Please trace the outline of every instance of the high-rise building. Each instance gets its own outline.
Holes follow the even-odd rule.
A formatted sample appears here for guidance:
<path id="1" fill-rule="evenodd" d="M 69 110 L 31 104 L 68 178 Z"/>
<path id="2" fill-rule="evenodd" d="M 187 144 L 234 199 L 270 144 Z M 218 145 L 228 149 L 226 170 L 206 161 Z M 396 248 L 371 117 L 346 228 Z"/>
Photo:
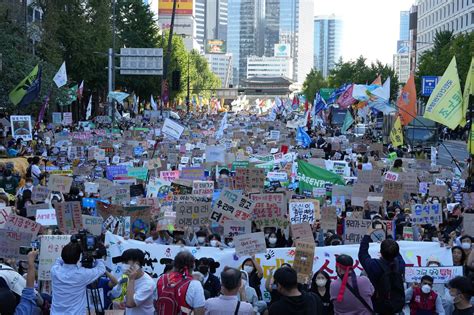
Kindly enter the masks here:
<path id="1" fill-rule="evenodd" d="M 313 39 L 312 32 L 314 4 L 313 0 L 228 0 L 228 14 L 230 18 L 228 24 L 228 51 L 233 54 L 234 74 L 234 84 L 238 85 L 238 83 L 245 79 L 247 74 L 247 58 L 254 56 L 260 57 L 265 56 L 270 57 L 274 56 L 275 44 L 288 44 L 293 64 L 293 73 L 290 79 L 302 83 L 313 66 Z"/>
<path id="2" fill-rule="evenodd" d="M 195 16 L 196 22 L 196 38 L 201 47 L 205 47 L 208 40 L 213 40 L 217 39 L 226 41 L 227 37 L 228 9 L 228 0 L 195 0 L 196 4 L 195 5 L 196 12 Z"/>
<path id="3" fill-rule="evenodd" d="M 232 64 L 232 54 L 206 54 L 205 56 L 208 61 L 210 67 L 212 72 L 218 76 L 221 80 L 221 88 L 228 88 L 230 83 L 232 85 L 233 72 L 232 74 L 233 69 Z"/>
<path id="4" fill-rule="evenodd" d="M 399 40 L 409 40 L 409 11 L 400 11 L 400 25 L 399 36 Z"/>
<path id="5" fill-rule="evenodd" d="M 396 54 L 393 55 L 393 68 L 398 77 L 399 83 L 405 83 L 408 79 L 410 72 L 410 55 L 409 51 L 410 47 L 410 29 L 409 25 L 410 19 L 410 11 L 400 11 L 400 28 L 399 39 L 397 42 L 397 49 Z"/>
<path id="6" fill-rule="evenodd" d="M 264 56 L 260 57 L 253 56 L 247 58 L 247 79 L 255 77 L 284 77 L 288 78 L 293 76 L 291 58 L 269 57 Z"/>
<path id="7" fill-rule="evenodd" d="M 410 55 L 407 51 L 406 53 L 398 53 L 393 55 L 393 67 L 394 71 L 397 75 L 399 84 L 400 83 L 404 83 L 403 84 L 407 82 L 410 74 Z"/>
<path id="8" fill-rule="evenodd" d="M 336 18 L 334 14 L 329 16 L 318 16 L 314 17 L 314 68 L 319 71 L 326 78 L 329 74 L 330 70 L 334 69 L 336 63 L 341 56 L 342 22 L 341 20 Z"/>
<path id="9" fill-rule="evenodd" d="M 434 0 L 419 0 L 417 4 L 417 19 L 416 58 L 418 63 L 420 55 L 427 50 L 432 48 L 436 32 L 445 31 L 452 31 L 455 35 L 461 33 L 466 33 L 474 31 L 474 1 L 470 0 L 452 0 L 448 1 Z"/>

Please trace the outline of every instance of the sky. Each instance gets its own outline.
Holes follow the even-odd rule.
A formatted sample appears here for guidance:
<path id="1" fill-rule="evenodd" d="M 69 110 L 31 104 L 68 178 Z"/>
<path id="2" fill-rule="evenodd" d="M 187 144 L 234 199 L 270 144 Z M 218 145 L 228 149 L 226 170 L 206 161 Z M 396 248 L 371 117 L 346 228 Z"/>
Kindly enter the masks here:
<path id="1" fill-rule="evenodd" d="M 338 17 L 343 20 L 343 31 L 341 48 L 342 52 L 342 56 L 344 60 L 355 59 L 359 56 L 362 55 L 370 61 L 380 60 L 384 63 L 392 64 L 393 55 L 396 51 L 396 45 L 399 38 L 400 11 L 405 11 L 410 9 L 411 5 L 415 3 L 415 0 L 314 0 L 315 11 L 315 15 L 325 15 L 334 14 Z"/>

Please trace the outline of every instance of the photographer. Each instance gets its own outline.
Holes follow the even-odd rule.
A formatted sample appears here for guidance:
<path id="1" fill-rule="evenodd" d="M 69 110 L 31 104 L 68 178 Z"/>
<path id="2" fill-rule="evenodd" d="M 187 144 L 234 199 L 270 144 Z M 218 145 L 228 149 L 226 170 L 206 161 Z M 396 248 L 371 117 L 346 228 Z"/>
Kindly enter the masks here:
<path id="1" fill-rule="evenodd" d="M 106 269 L 103 259 L 96 259 L 96 265 L 92 268 L 79 267 L 78 263 L 82 253 L 81 243 L 71 242 L 62 249 L 61 258 L 57 259 L 51 270 L 52 287 L 53 295 L 52 300 L 51 315 L 60 314 L 85 314 L 87 306 L 86 290 L 87 285 L 98 279 L 101 275 L 105 273 Z M 105 248 L 101 247 L 97 256 L 100 257 L 105 255 Z"/>

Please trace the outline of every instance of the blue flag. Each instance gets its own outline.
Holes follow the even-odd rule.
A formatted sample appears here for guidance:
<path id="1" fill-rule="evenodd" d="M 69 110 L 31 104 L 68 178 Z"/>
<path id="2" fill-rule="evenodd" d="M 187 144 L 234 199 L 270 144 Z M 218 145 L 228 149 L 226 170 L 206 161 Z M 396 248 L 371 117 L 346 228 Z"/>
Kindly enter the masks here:
<path id="1" fill-rule="evenodd" d="M 26 89 L 25 93 L 18 106 L 25 106 L 29 104 L 37 98 L 41 90 L 42 68 L 41 66 L 40 66 L 36 77 L 30 85 L 25 85 Z"/>
<path id="2" fill-rule="evenodd" d="M 349 84 L 343 84 L 343 85 L 333 91 L 329 97 L 327 101 L 328 104 L 335 104 L 339 95 L 340 95 L 345 92 L 346 89 L 348 88 Z"/>
<path id="3" fill-rule="evenodd" d="M 320 112 L 323 110 L 327 109 L 327 105 L 325 101 L 321 96 L 319 92 L 317 92 L 313 103 L 313 117 L 314 117 Z"/>
<path id="4" fill-rule="evenodd" d="M 309 147 L 312 141 L 310 137 L 302 127 L 298 127 L 297 130 L 296 137 L 296 141 L 297 143 L 305 148 Z"/>

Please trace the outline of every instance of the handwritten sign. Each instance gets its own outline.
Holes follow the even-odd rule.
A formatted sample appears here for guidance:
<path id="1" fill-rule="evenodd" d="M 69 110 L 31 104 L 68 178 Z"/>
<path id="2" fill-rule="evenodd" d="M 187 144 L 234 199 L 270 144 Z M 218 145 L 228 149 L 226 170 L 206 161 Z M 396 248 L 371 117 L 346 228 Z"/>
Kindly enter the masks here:
<path id="1" fill-rule="evenodd" d="M 336 207 L 334 206 L 331 206 L 327 207 L 322 207 L 321 210 L 321 215 L 320 226 L 324 231 L 331 230 L 336 230 L 337 228 L 337 218 Z"/>
<path id="2" fill-rule="evenodd" d="M 237 190 L 241 190 L 250 191 L 259 190 L 263 189 L 265 178 L 265 174 L 264 169 L 258 168 L 246 168 L 244 169 L 237 169 L 235 179 L 235 186 Z"/>
<path id="3" fill-rule="evenodd" d="M 64 194 L 70 193 L 69 192 L 74 178 L 70 177 L 57 175 L 51 175 L 49 178 L 47 188 L 51 191 L 58 191 Z"/>
<path id="4" fill-rule="evenodd" d="M 185 128 L 185 127 L 172 120 L 173 119 L 166 118 L 162 128 L 162 133 L 170 138 L 177 140 L 179 140 L 179 139 Z"/>
<path id="5" fill-rule="evenodd" d="M 253 212 L 253 221 L 259 228 L 266 227 L 276 227 L 284 229 L 288 226 L 289 222 L 287 216 L 287 207 L 286 198 L 284 193 L 259 193 L 257 194 L 250 194 L 250 199 L 255 202 L 255 206 Z"/>
<path id="6" fill-rule="evenodd" d="M 351 199 L 351 204 L 354 206 L 358 206 L 363 207 L 365 202 L 367 199 L 369 192 L 369 188 L 370 188 L 369 184 L 360 183 L 356 183 L 353 187 Z"/>
<path id="7" fill-rule="evenodd" d="M 204 168 L 202 167 L 185 167 L 181 169 L 181 174 L 180 178 L 184 179 L 193 180 L 203 180 L 205 179 L 204 172 Z"/>
<path id="8" fill-rule="evenodd" d="M 27 217 L 35 217 L 38 209 L 46 209 L 50 208 L 50 205 L 48 204 L 42 203 L 44 204 L 37 204 L 27 205 L 26 208 L 27 213 Z"/>
<path id="9" fill-rule="evenodd" d="M 127 169 L 127 176 L 132 177 L 133 177 L 139 180 L 146 181 L 148 174 L 148 169 L 144 167 L 133 167 Z"/>
<path id="10" fill-rule="evenodd" d="M 429 195 L 431 196 L 435 196 L 440 198 L 444 198 L 447 197 L 448 191 L 448 187 L 445 185 L 435 185 L 431 184 L 429 187 Z"/>
<path id="11" fill-rule="evenodd" d="M 49 192 L 49 190 L 48 188 L 43 186 L 38 185 L 34 187 L 32 191 L 32 201 L 37 202 L 44 202 L 48 196 Z"/>
<path id="12" fill-rule="evenodd" d="M 370 220 L 346 218 L 345 221 L 344 244 L 359 244 L 362 240 L 363 236 L 367 234 L 367 231 L 373 222 Z M 392 221 L 381 220 L 383 221 L 379 221 L 384 225 L 384 231 L 380 230 L 376 230 L 384 233 L 379 234 L 378 232 L 371 235 L 372 241 L 381 241 L 385 238 L 385 234 L 389 235 L 393 235 L 394 228 Z"/>
<path id="13" fill-rule="evenodd" d="M 115 176 L 124 175 L 126 175 L 128 171 L 127 170 L 127 166 L 125 165 L 110 165 L 112 166 L 107 166 L 106 171 L 106 178 L 109 180 L 113 180 Z"/>
<path id="14" fill-rule="evenodd" d="M 384 181 L 383 196 L 384 200 L 392 201 L 398 201 L 403 200 L 403 183 L 399 182 L 390 181 L 386 181 L 385 183 Z"/>
<path id="15" fill-rule="evenodd" d="M 214 205 L 210 217 L 211 221 L 217 222 L 223 224 L 226 219 L 247 220 L 251 219 L 251 215 L 255 206 L 255 203 L 241 193 L 237 193 L 233 191 L 228 190 L 224 189 L 221 193 L 218 200 Z"/>
<path id="16" fill-rule="evenodd" d="M 226 220 L 224 223 L 224 235 L 227 237 L 234 237 L 238 235 L 250 234 L 251 232 L 251 226 L 252 222 L 249 220 L 245 221 L 235 220 Z"/>
<path id="17" fill-rule="evenodd" d="M 5 223 L 4 228 L 11 231 L 22 232 L 27 233 L 31 233 L 33 238 L 35 238 L 41 228 L 40 224 L 34 221 L 11 213 L 8 216 Z"/>
<path id="18" fill-rule="evenodd" d="M 310 241 L 314 243 L 314 238 L 311 227 L 308 222 L 304 222 L 302 223 L 296 224 L 292 224 L 291 227 L 292 234 L 293 238 L 293 240 L 301 240 Z"/>
<path id="19" fill-rule="evenodd" d="M 302 240 L 295 240 L 295 257 L 292 268 L 297 272 L 298 282 L 301 283 L 308 283 L 308 280 L 311 279 L 315 252 L 315 247 L 314 242 L 309 242 Z"/>
<path id="20" fill-rule="evenodd" d="M 209 197 L 213 195 L 214 189 L 214 182 L 212 181 L 206 181 L 194 180 L 193 183 L 192 194 L 194 195 L 209 196 Z"/>
<path id="21" fill-rule="evenodd" d="M 51 280 L 51 275 L 50 271 L 56 259 L 60 257 L 61 255 L 62 248 L 70 242 L 71 235 L 40 235 L 40 243 L 41 249 L 39 255 L 38 280 Z"/>
<path id="22" fill-rule="evenodd" d="M 358 177 L 357 182 L 359 183 L 363 183 L 372 185 L 376 185 L 381 183 L 381 175 L 380 170 L 374 169 L 376 170 L 362 170 L 358 172 Z"/>
<path id="23" fill-rule="evenodd" d="M 74 202 L 69 202 L 55 203 L 54 206 L 56 210 L 57 224 L 60 231 L 67 234 L 73 234 L 78 232 L 83 227 L 82 223 L 81 212 L 81 205 L 79 201 L 72 201 Z"/>
<path id="24" fill-rule="evenodd" d="M 102 231 L 103 218 L 99 217 L 92 216 L 86 215 L 82 215 L 82 222 L 84 229 L 86 229 L 92 234 L 98 236 L 100 236 Z"/>
<path id="25" fill-rule="evenodd" d="M 208 198 L 196 195 L 178 195 L 174 196 L 173 205 L 173 209 L 176 213 L 176 226 L 186 227 L 187 226 L 191 226 L 198 227 L 206 225 L 209 223 L 209 214 L 211 210 L 211 202 L 210 198 Z"/>
<path id="26" fill-rule="evenodd" d="M 55 226 L 57 225 L 56 212 L 54 208 L 50 208 L 46 209 L 38 209 L 36 212 L 35 221 L 40 224 L 44 226 Z"/>
<path id="27" fill-rule="evenodd" d="M 394 172 L 388 171 L 387 173 L 386 171 L 385 177 L 385 181 L 398 181 L 399 175 L 399 174 Z"/>
<path id="28" fill-rule="evenodd" d="M 417 224 L 438 224 L 442 223 L 442 209 L 440 204 L 417 204 L 412 206 L 412 213 L 411 220 L 412 218 L 412 223 Z"/>
<path id="29" fill-rule="evenodd" d="M 176 180 L 179 179 L 180 174 L 179 171 L 160 171 L 160 178 L 164 180 L 165 181 L 171 182 Z"/>
<path id="30" fill-rule="evenodd" d="M 441 267 L 405 267 L 405 281 L 408 283 L 420 283 L 423 276 L 427 275 L 433 277 L 433 283 L 438 284 L 443 284 L 447 283 L 452 279 L 458 276 L 463 276 L 463 266 L 445 266 Z"/>
<path id="31" fill-rule="evenodd" d="M 26 257 L 24 255 L 20 255 L 19 251 L 19 247 L 24 246 L 30 246 L 32 238 L 32 233 L 12 231 L 4 229 L 0 229 L 0 257 L 5 258 L 25 259 Z"/>
<path id="32" fill-rule="evenodd" d="M 237 255 L 241 257 L 255 255 L 253 254 L 264 253 L 266 252 L 266 244 L 264 234 L 263 232 L 258 232 L 256 233 L 252 233 L 244 235 L 238 235 L 234 237 L 235 250 Z"/>
<path id="33" fill-rule="evenodd" d="M 299 223 L 306 222 L 313 224 L 315 220 L 320 218 L 320 209 L 318 200 L 303 200 L 299 201 L 290 201 L 289 206 L 290 223 L 295 224 Z"/>

